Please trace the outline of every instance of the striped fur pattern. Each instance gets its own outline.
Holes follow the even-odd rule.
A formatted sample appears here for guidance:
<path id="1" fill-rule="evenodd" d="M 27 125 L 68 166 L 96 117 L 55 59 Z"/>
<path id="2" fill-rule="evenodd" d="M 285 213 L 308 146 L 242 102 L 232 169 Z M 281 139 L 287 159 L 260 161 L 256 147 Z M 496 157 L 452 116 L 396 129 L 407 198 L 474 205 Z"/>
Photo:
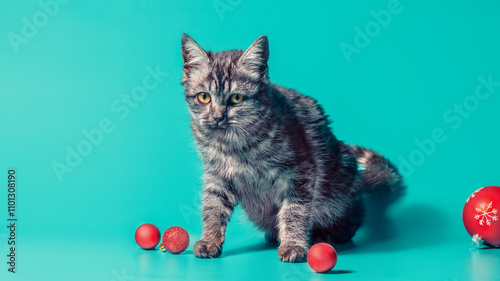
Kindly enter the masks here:
<path id="1" fill-rule="evenodd" d="M 265 232 L 267 240 L 279 242 L 278 255 L 283 262 L 304 262 L 310 245 L 317 242 L 342 243 L 349 241 L 361 224 L 363 215 L 363 191 L 384 193 L 388 196 L 399 197 L 404 189 L 402 179 L 395 166 L 379 154 L 367 149 L 346 144 L 336 138 L 329 127 L 330 123 L 321 106 L 312 98 L 270 82 L 268 76 L 268 61 L 269 53 L 267 36 L 260 36 L 246 51 L 236 50 L 217 52 L 204 51 L 189 35 L 184 34 L 182 38 L 182 57 L 184 62 L 182 80 L 191 119 L 191 129 L 204 164 L 203 227 L 202 237 L 194 246 L 194 256 L 201 258 L 213 258 L 221 256 L 226 227 L 235 206 L 240 203 L 250 220 L 260 229 Z M 228 101 L 233 94 L 244 94 L 244 101 L 238 104 L 232 104 Z M 211 101 L 205 104 L 198 100 L 197 95 L 202 92 L 211 95 Z M 366 169 L 360 172 L 358 168 L 358 162 Z"/>

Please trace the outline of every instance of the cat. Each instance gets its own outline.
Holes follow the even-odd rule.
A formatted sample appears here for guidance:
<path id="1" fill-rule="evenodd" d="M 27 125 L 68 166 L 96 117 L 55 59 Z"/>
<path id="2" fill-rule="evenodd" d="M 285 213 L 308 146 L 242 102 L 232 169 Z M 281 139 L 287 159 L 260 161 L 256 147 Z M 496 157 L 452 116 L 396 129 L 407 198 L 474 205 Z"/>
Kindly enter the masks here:
<path id="1" fill-rule="evenodd" d="M 388 203 L 392 202 L 402 195 L 405 188 L 402 177 L 394 165 L 378 153 L 359 146 L 345 144 L 334 136 L 329 126 L 330 122 L 322 107 L 312 98 L 270 82 L 268 74 L 269 45 L 267 36 L 258 37 L 246 50 L 230 50 L 218 52 L 205 51 L 191 36 L 184 34 L 181 41 L 181 51 L 184 64 L 181 82 L 190 115 L 190 127 L 204 165 L 204 183 L 202 207 L 203 229 L 201 239 L 194 244 L 193 253 L 197 258 L 215 258 L 221 256 L 227 224 L 236 205 L 240 204 L 250 220 L 264 233 L 267 240 L 279 242 L 278 257 L 282 262 L 305 262 L 310 245 L 317 242 L 340 244 L 350 241 L 360 226 L 364 215 L 363 201 L 367 194 L 375 195 Z"/>

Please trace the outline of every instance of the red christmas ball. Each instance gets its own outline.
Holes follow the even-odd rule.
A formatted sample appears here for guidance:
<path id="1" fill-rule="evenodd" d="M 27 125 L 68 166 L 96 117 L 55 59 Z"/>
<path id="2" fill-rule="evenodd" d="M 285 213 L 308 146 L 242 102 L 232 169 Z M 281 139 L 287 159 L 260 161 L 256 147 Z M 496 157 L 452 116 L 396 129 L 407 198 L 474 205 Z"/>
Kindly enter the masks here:
<path id="1" fill-rule="evenodd" d="M 317 243 L 310 248 L 307 257 L 307 261 L 310 267 L 315 271 L 319 273 L 324 273 L 330 271 L 336 265 L 337 261 L 337 254 L 334 248 L 330 245 L 326 243 Z"/>
<path id="2" fill-rule="evenodd" d="M 152 249 L 157 246 L 160 240 L 161 236 L 161 234 L 159 230 L 156 226 L 152 224 L 146 223 L 138 227 L 135 233 L 135 240 L 138 246 L 139 245 L 141 248 L 146 249 Z"/>
<path id="3" fill-rule="evenodd" d="M 500 187 L 496 186 L 489 186 L 478 189 L 470 195 L 465 204 L 462 216 L 465 227 L 468 233 L 472 236 L 474 240 L 483 240 L 486 245 L 497 247 L 500 246 L 500 222 L 498 218 L 498 210 L 500 210 Z"/>
<path id="4" fill-rule="evenodd" d="M 187 231 L 182 228 L 177 226 L 174 226 L 169 228 L 164 232 L 163 236 L 162 243 L 165 249 L 169 252 L 173 254 L 177 254 L 182 252 L 186 250 L 189 244 L 190 240 Z"/>

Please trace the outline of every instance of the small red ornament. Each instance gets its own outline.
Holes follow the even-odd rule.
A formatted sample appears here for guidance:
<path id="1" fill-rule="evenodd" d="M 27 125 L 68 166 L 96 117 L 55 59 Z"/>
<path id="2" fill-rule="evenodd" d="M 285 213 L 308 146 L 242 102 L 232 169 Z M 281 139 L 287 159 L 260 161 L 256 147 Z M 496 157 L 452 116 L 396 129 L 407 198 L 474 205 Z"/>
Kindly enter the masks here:
<path id="1" fill-rule="evenodd" d="M 161 236 L 161 234 L 159 230 L 156 226 L 152 224 L 146 223 L 138 227 L 135 233 L 135 240 L 136 242 L 141 248 L 146 249 L 152 249 L 157 246 L 160 240 Z"/>
<path id="2" fill-rule="evenodd" d="M 500 224 L 498 210 L 500 210 L 500 187 L 496 186 L 488 186 L 479 189 L 470 195 L 465 204 L 462 216 L 465 227 L 467 231 L 473 238 L 473 244 L 470 248 L 474 248 L 483 243 L 488 246 L 499 247 L 500 245 Z"/>
<path id="3" fill-rule="evenodd" d="M 310 248 L 307 257 L 307 261 L 309 265 L 312 269 L 318 273 L 325 273 L 331 270 L 336 265 L 337 259 L 337 254 L 334 248 L 330 245 L 326 243 L 317 243 Z"/>
<path id="4" fill-rule="evenodd" d="M 186 250 L 189 244 L 190 240 L 187 231 L 182 228 L 177 226 L 174 226 L 169 228 L 164 232 L 163 236 L 162 243 L 165 249 L 169 252 L 173 254 L 177 254 L 182 252 Z"/>

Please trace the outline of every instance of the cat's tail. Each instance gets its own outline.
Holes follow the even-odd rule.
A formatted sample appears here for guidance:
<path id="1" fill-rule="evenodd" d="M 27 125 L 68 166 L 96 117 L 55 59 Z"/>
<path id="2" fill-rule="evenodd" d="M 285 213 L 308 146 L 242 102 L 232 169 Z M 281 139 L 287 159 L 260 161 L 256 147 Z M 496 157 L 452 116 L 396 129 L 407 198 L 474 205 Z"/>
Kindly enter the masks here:
<path id="1" fill-rule="evenodd" d="M 369 197 L 376 198 L 379 204 L 387 206 L 405 195 L 406 189 L 402 176 L 395 165 L 378 153 L 370 149 L 369 149 L 355 145 L 351 146 L 353 152 L 357 159 L 359 165 L 360 175 L 358 182 L 359 191 L 363 194 Z"/>
<path id="2" fill-rule="evenodd" d="M 406 193 L 406 188 L 402 176 L 398 171 L 397 167 L 386 158 L 373 150 L 354 145 L 350 147 L 357 160 L 359 173 L 356 186 L 359 201 L 357 206 L 364 210 L 362 218 L 365 229 L 365 239 L 371 243 L 386 240 L 392 238 L 395 234 L 397 229 L 394 222 L 391 218 L 389 211 L 389 207 L 395 202 L 402 198 Z"/>

